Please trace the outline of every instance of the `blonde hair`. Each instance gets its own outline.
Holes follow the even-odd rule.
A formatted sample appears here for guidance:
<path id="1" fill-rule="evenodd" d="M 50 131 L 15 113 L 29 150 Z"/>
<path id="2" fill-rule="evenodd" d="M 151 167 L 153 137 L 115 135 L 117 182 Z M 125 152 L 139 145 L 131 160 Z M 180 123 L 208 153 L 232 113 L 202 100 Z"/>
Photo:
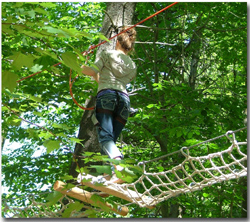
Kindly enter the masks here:
<path id="1" fill-rule="evenodd" d="M 126 50 L 128 52 L 132 51 L 134 49 L 134 45 L 136 38 L 136 32 L 134 28 L 132 28 L 124 32 L 123 33 L 123 31 L 129 28 L 128 26 L 123 26 L 125 27 L 122 27 L 121 31 L 122 32 L 117 38 L 117 39 L 119 42 L 122 48 Z"/>

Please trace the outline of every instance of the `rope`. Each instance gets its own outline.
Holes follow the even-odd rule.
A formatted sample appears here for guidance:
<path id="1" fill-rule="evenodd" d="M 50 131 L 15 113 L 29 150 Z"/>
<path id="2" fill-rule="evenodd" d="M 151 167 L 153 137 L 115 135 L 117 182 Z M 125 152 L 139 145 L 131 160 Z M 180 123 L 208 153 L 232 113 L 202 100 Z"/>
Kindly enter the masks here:
<path id="1" fill-rule="evenodd" d="M 106 181 L 103 185 L 111 186 L 118 192 L 126 195 L 132 201 L 126 205 L 136 204 L 142 207 L 150 207 L 155 206 L 159 203 L 168 199 L 179 195 L 197 191 L 217 183 L 247 176 L 247 147 L 241 150 L 240 146 L 246 146 L 248 142 L 237 142 L 235 133 L 246 129 L 246 127 L 241 129 L 233 131 L 229 131 L 225 134 L 184 149 L 189 151 L 189 149 L 202 144 L 216 140 L 225 136 L 227 137 L 230 144 L 227 149 L 218 152 L 212 153 L 202 156 L 192 156 L 187 153 L 183 152 L 183 148 L 179 151 L 183 154 L 184 160 L 181 164 L 173 165 L 172 169 L 162 172 L 149 172 L 155 169 L 155 165 L 146 165 L 151 162 L 142 162 L 143 166 L 143 173 L 137 180 L 129 184 L 116 184 Z M 33 197 L 29 205 L 22 208 L 15 206 L 17 202 L 10 199 L 3 199 L 2 208 L 5 217 L 14 217 L 21 218 L 19 217 L 32 218 L 36 217 L 51 218 L 55 218 L 62 217 L 63 213 L 69 204 L 74 202 L 72 199 L 64 195 L 57 203 L 49 207 L 45 202 L 39 203 Z M 72 211 L 69 217 L 80 217 L 84 215 L 79 212 Z M 63 198 L 67 199 L 69 203 L 62 202 Z M 154 159 L 154 164 L 158 164 L 157 159 Z M 88 205 L 83 207 L 88 209 Z M 30 196 L 26 198 L 30 199 Z"/>
<path id="2" fill-rule="evenodd" d="M 69 84 L 70 94 L 72 99 L 77 106 L 84 110 L 94 110 L 95 107 L 86 108 L 80 105 L 76 100 L 73 95 L 72 88 L 74 80 L 72 82 L 71 80 L 72 72 L 71 68 L 70 70 Z"/>
<path id="3" fill-rule="evenodd" d="M 126 29 L 110 38 L 109 37 L 109 41 L 113 39 L 123 33 L 126 32 L 131 29 L 143 23 L 148 20 L 164 11 L 178 3 L 179 2 L 175 2 L 168 6 L 155 13 L 141 21 L 134 25 Z M 90 47 L 90 50 L 92 50 L 98 47 L 103 44 L 109 42 L 106 40 L 92 47 Z"/>
<path id="4" fill-rule="evenodd" d="M 25 200 L 26 203 L 29 202 L 28 206 L 23 207 L 19 207 L 17 203 L 10 202 L 11 199 L 2 199 L 2 210 L 4 218 L 62 218 L 63 214 L 70 206 L 72 204 L 75 202 L 74 200 L 65 195 L 61 195 L 63 196 L 58 200 L 56 204 L 54 204 L 51 206 L 44 202 L 38 201 L 37 198 L 38 195 L 28 195 L 28 196 Z M 69 217 L 72 218 L 80 218 L 88 216 L 85 212 L 77 212 L 76 210 L 72 210 L 74 211 L 71 211 Z M 84 205 L 83 208 L 91 210 L 100 211 L 100 209 L 95 209 L 91 207 L 87 206 Z M 24 198 L 19 198 L 17 199 L 22 199 L 22 203 L 23 201 L 24 203 Z M 15 204 L 15 206 L 12 205 Z"/>
<path id="5" fill-rule="evenodd" d="M 158 158 L 149 161 L 141 162 L 140 164 L 143 168 L 143 174 L 134 182 L 130 184 L 110 184 L 107 181 L 105 185 L 111 185 L 121 193 L 126 193 L 129 198 L 131 198 L 131 202 L 143 207 L 154 206 L 163 201 L 181 194 L 192 192 L 203 189 L 205 187 L 228 180 L 237 179 L 241 177 L 247 176 L 247 146 L 243 153 L 239 146 L 246 146 L 248 142 L 237 142 L 235 135 L 235 133 L 247 128 L 243 128 L 235 131 L 229 131 L 223 135 L 212 139 L 208 141 L 213 141 L 225 136 L 228 138 L 231 143 L 227 149 L 222 151 L 208 154 L 204 156 L 199 156 L 197 157 L 189 155 L 189 152 L 185 154 L 183 147 L 180 151 L 185 159 L 182 163 L 172 167 L 172 169 L 162 172 L 149 172 L 147 169 L 151 171 L 155 169 L 155 165 L 145 165 L 154 161 L 153 164 L 157 164 Z M 140 186 L 140 192 L 137 190 Z M 207 142 L 199 143 L 199 145 Z M 232 138 L 227 135 L 232 135 Z M 135 192 L 138 195 L 134 195 Z"/>
<path id="6" fill-rule="evenodd" d="M 86 51 L 82 52 L 83 55 L 85 53 L 88 54 L 94 49 L 105 43 L 106 43 L 111 40 L 123 33 L 135 27 L 157 15 L 171 7 L 178 3 L 179 2 L 175 2 L 168 6 L 155 13 L 141 21 L 134 25 L 126 29 L 112 37 L 107 40 L 103 41 L 100 43 L 94 46 L 92 46 Z M 79 103 L 74 99 L 72 89 L 73 82 L 71 82 L 71 70 L 70 73 L 70 84 L 69 82 L 70 88 L 70 94 L 75 104 L 79 107 L 84 110 L 93 110 L 94 108 L 95 107 L 88 108 L 82 107 L 84 106 L 79 105 Z M 31 77 L 43 72 L 44 70 L 37 72 L 21 79 L 17 80 L 17 82 L 20 82 Z M 60 62 L 58 63 L 53 65 L 54 67 L 59 65 L 63 63 Z"/>
<path id="7" fill-rule="evenodd" d="M 138 165 L 142 165 L 148 163 L 157 161 L 173 155 L 176 154 L 183 152 L 184 150 L 188 150 L 192 148 L 196 147 L 203 144 L 211 142 L 226 136 L 229 140 L 228 134 L 233 134 L 243 130 L 247 129 L 247 127 L 243 127 L 243 128 L 233 131 L 229 131 L 225 134 L 219 136 L 202 142 L 191 146 L 189 147 L 184 147 L 180 150 L 173 152 L 169 154 L 164 155 L 150 160 L 146 161 L 139 162 Z"/>

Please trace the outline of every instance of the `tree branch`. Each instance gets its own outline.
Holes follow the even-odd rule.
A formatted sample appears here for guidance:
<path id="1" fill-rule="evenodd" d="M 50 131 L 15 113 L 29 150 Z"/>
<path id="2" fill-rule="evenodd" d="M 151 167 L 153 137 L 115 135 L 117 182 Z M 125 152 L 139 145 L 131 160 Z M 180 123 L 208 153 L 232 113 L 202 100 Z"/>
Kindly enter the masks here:
<path id="1" fill-rule="evenodd" d="M 116 31 L 118 32 L 118 28 L 114 23 L 111 17 L 106 10 L 104 10 L 105 14 L 109 17 L 111 24 L 112 22 L 111 28 L 112 26 L 115 30 Z"/>
<path id="2" fill-rule="evenodd" d="M 157 44 L 164 45 L 175 46 L 176 44 L 165 43 L 159 42 L 143 42 L 135 41 L 136 44 Z"/>
<path id="3" fill-rule="evenodd" d="M 207 27 L 204 27 L 207 29 L 213 31 L 220 32 L 224 32 L 237 31 L 243 29 L 247 29 L 247 27 L 242 27 L 234 29 L 215 29 Z"/>
<path id="4" fill-rule="evenodd" d="M 137 95 L 137 93 L 134 93 L 141 90 L 146 89 L 146 87 L 143 87 L 133 90 L 127 94 L 130 96 Z"/>
<path id="5" fill-rule="evenodd" d="M 141 28 L 155 30 L 164 30 L 179 31 L 183 31 L 179 28 L 175 29 L 169 28 L 164 28 L 154 27 L 141 25 L 137 25 L 136 28 Z M 130 26 L 134 26 L 132 25 L 127 25 Z M 118 28 L 120 28 L 119 26 Z"/>

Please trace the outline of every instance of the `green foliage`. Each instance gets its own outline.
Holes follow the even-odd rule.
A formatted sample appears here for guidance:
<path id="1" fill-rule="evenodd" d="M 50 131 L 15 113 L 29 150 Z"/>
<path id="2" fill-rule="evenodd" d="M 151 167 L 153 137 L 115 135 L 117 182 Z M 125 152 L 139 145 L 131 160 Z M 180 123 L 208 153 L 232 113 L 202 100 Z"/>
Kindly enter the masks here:
<path id="1" fill-rule="evenodd" d="M 67 209 L 63 212 L 62 216 L 64 217 L 62 218 L 68 218 L 73 210 L 78 211 L 80 211 L 84 205 L 84 204 L 81 203 L 77 201 L 73 202 L 75 203 L 69 203 L 71 204 L 67 205 Z"/>
<path id="2" fill-rule="evenodd" d="M 137 40 L 146 44 L 137 43 L 134 58 L 138 68 L 138 74 L 135 82 L 129 86 L 129 90 L 138 89 L 136 96 L 131 96 L 131 105 L 141 111 L 130 119 L 123 133 L 125 161 L 111 160 L 104 156 L 87 152 L 83 154 L 85 163 L 94 162 L 90 168 L 82 168 L 77 171 L 87 173 L 94 168 L 98 174 L 111 172 L 110 165 L 99 166 L 96 162 L 120 164 L 126 169 L 117 176 L 131 183 L 143 173 L 137 163 L 179 150 L 182 146 L 190 146 L 244 126 L 245 110 L 247 106 L 247 4 L 243 2 L 224 2 L 194 3 L 182 2 L 142 24 L 150 28 L 137 27 Z M 69 94 L 69 73 L 72 68 L 72 78 L 76 77 L 81 71 L 79 67 L 86 61 L 80 54 L 101 39 L 106 39 L 100 32 L 106 3 L 40 2 L 2 2 L 2 143 L 11 142 L 9 147 L 3 146 L 2 163 L 2 187 L 8 187 L 8 191 L 3 193 L 4 199 L 17 198 L 30 193 L 39 194 L 50 190 L 56 179 L 72 180 L 68 173 L 74 145 L 83 141 L 75 137 L 82 115 L 82 111 L 73 102 Z M 179 196 L 161 204 L 154 210 L 140 208 L 134 204 L 128 217 L 138 218 L 147 217 L 161 218 L 170 215 L 172 207 L 177 205 L 183 209 L 182 217 L 194 218 L 241 217 L 241 205 L 244 201 L 241 193 L 247 188 L 240 179 L 217 184 L 199 191 Z M 98 86 L 89 77 L 81 76 L 74 83 L 73 90 L 75 99 L 82 105 L 90 95 L 95 95 Z M 169 4 L 160 2 L 149 3 L 141 2 L 136 4 L 135 24 Z M 216 152 L 227 148 L 223 139 L 216 143 L 211 143 L 189 151 L 194 155 L 205 155 L 210 152 Z M 168 170 L 181 162 L 182 158 L 176 157 L 167 162 L 159 161 L 153 164 L 150 170 L 160 172 Z M 100 214 L 90 209 L 84 212 L 91 217 L 118 217 L 106 211 Z M 77 202 L 69 205 L 63 216 L 67 218 L 72 209 L 82 210 L 83 204 Z M 51 207 L 60 197 L 59 193 L 54 193 L 46 199 Z M 25 206 L 25 200 L 9 201 L 14 206 Z M 109 197 L 109 201 L 119 201 L 122 205 L 127 202 L 114 197 Z M 237 136 L 242 141 L 246 139 L 246 133 L 240 132 Z M 18 82 L 16 81 L 38 72 L 38 74 Z M 90 66 L 94 60 L 93 55 L 88 62 Z M 18 141 L 19 147 L 14 147 L 13 143 Z M 34 155 L 40 150 L 39 156 Z"/>
<path id="3" fill-rule="evenodd" d="M 63 195 L 59 192 L 56 191 L 54 192 L 50 195 L 47 196 L 46 200 L 48 201 L 47 204 L 47 205 L 51 206 L 57 203 Z"/>

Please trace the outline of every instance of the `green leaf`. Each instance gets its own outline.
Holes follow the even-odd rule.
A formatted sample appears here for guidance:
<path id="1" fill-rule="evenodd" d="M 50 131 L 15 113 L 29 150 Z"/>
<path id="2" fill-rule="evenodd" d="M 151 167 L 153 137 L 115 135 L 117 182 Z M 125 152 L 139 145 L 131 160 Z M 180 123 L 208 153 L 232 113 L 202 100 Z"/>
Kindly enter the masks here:
<path id="1" fill-rule="evenodd" d="M 41 138 L 43 138 L 47 140 L 53 136 L 52 134 L 47 131 L 42 131 L 38 136 Z"/>
<path id="2" fill-rule="evenodd" d="M 29 70 L 34 73 L 42 71 L 42 67 L 44 66 L 36 64 Z"/>
<path id="3" fill-rule="evenodd" d="M 19 70 L 20 69 L 24 66 L 28 67 L 29 68 L 33 66 L 33 62 L 35 58 L 32 55 L 28 54 L 30 55 L 25 55 L 20 52 L 16 52 L 18 53 L 15 53 L 11 56 L 8 57 L 10 58 L 8 59 L 13 60 L 12 65 L 12 66 L 15 70 Z"/>
<path id="4" fill-rule="evenodd" d="M 65 16 L 61 18 L 60 21 L 66 21 L 72 20 L 76 19 L 70 16 Z"/>
<path id="5" fill-rule="evenodd" d="M 45 8 L 55 8 L 57 6 L 56 3 L 50 2 L 42 2 L 44 3 L 40 3 L 40 7 L 41 6 Z"/>
<path id="6" fill-rule="evenodd" d="M 2 74 L 2 86 L 3 90 L 5 88 L 9 89 L 10 93 L 11 91 L 12 93 L 17 85 L 18 76 L 16 74 L 9 71 L 3 71 Z"/>
<path id="7" fill-rule="evenodd" d="M 64 194 L 59 193 L 61 192 L 55 191 L 54 192 L 50 194 L 45 198 L 48 202 L 47 201 L 48 206 L 51 206 L 57 203 L 63 195 Z"/>
<path id="8" fill-rule="evenodd" d="M 34 10 L 31 10 L 26 13 L 32 18 L 36 18 L 35 17 L 36 14 Z"/>
<path id="9" fill-rule="evenodd" d="M 84 206 L 84 204 L 79 203 L 81 202 L 76 201 L 73 203 L 71 203 L 67 205 L 67 210 L 66 208 L 62 215 L 64 218 L 68 218 L 70 215 L 72 211 L 80 211 Z"/>
<path id="10" fill-rule="evenodd" d="M 205 197 L 208 197 L 210 195 L 207 193 L 203 193 L 204 198 Z"/>
<path id="11" fill-rule="evenodd" d="M 44 9 L 40 8 L 35 8 L 34 11 L 36 11 L 38 13 L 46 15 L 47 13 Z"/>
<path id="12" fill-rule="evenodd" d="M 42 98 L 37 96 L 29 95 L 29 99 L 35 101 L 36 102 L 40 102 L 38 103 L 42 102 Z"/>
<path id="13" fill-rule="evenodd" d="M 69 180 L 76 179 L 71 175 L 64 175 L 66 176 L 62 176 L 59 178 L 65 180 Z"/>
<path id="14" fill-rule="evenodd" d="M 128 173 L 127 173 L 123 171 L 121 171 L 115 170 L 116 176 L 121 179 L 127 182 L 128 183 L 132 183 L 136 177 L 134 177 Z"/>
<path id="15" fill-rule="evenodd" d="M 59 136 L 64 138 L 68 138 L 68 134 L 67 136 L 66 134 L 61 132 L 62 133 L 58 133 L 57 135 L 59 138 Z"/>
<path id="16" fill-rule="evenodd" d="M 47 153 L 53 152 L 52 151 L 60 148 L 60 141 L 46 140 L 43 144 L 47 149 Z"/>
<path id="17" fill-rule="evenodd" d="M 34 111 L 33 114 L 41 117 L 44 115 L 40 112 Z"/>
<path id="18" fill-rule="evenodd" d="M 55 62 L 52 58 L 51 60 L 51 56 L 47 55 L 44 55 L 42 56 L 35 61 L 35 63 L 36 63 L 43 66 L 43 69 L 47 69 L 54 65 L 55 63 Z M 43 50 L 42 52 L 44 52 Z"/>
<path id="19" fill-rule="evenodd" d="M 110 166 L 100 165 L 102 166 L 98 165 L 91 165 L 90 168 L 95 168 L 96 169 L 98 174 L 102 174 L 106 173 L 107 174 L 112 175 L 112 167 Z"/>
<path id="20" fill-rule="evenodd" d="M 177 138 L 181 137 L 183 134 L 181 130 L 182 129 L 178 129 L 177 133 L 176 134 Z"/>
<path id="21" fill-rule="evenodd" d="M 73 127 L 69 127 L 65 124 L 62 124 L 54 123 L 53 122 L 52 127 L 57 128 L 64 129 L 68 130 L 72 128 Z M 73 138 L 76 139 L 78 138 Z"/>
<path id="22" fill-rule="evenodd" d="M 15 6 L 14 4 L 13 6 L 19 8 L 25 3 L 22 2 L 16 2 Z"/>
<path id="23" fill-rule="evenodd" d="M 16 33 L 11 29 L 10 25 L 6 25 L 2 24 L 2 32 L 5 33 L 10 34 L 8 35 L 13 35 Z"/>
<path id="24" fill-rule="evenodd" d="M 62 56 L 63 64 L 67 66 L 73 70 L 74 70 L 79 74 L 81 74 L 82 70 L 81 70 L 80 66 L 77 61 L 77 56 L 71 52 L 66 52 L 62 54 Z"/>
<path id="25" fill-rule="evenodd" d="M 153 104 L 150 104 L 146 107 L 148 108 L 152 108 L 156 105 Z"/>
<path id="26" fill-rule="evenodd" d="M 44 50 L 40 48 L 37 48 L 36 51 L 40 52 L 42 54 L 49 56 L 57 61 L 61 61 L 57 58 L 57 55 L 53 52 L 49 50 Z"/>
<path id="27" fill-rule="evenodd" d="M 63 37 L 63 36 L 67 38 L 71 37 L 68 33 L 60 29 L 57 29 L 53 27 L 49 26 L 44 26 L 43 29 L 47 30 L 47 32 L 54 34 L 62 34 L 57 36 L 62 37 Z"/>
<path id="28" fill-rule="evenodd" d="M 87 156 L 91 156 L 97 154 L 93 152 L 84 152 L 84 154 L 82 155 Z"/>
<path id="29" fill-rule="evenodd" d="M 105 200 L 101 197 L 95 194 L 91 196 L 91 200 L 95 203 L 92 205 L 97 206 L 99 207 L 106 212 L 110 212 L 110 208 L 106 206 L 105 205 Z M 99 203 L 103 203 L 102 205 Z"/>
<path id="30" fill-rule="evenodd" d="M 101 33 L 98 33 L 97 36 L 102 40 L 104 40 L 108 42 L 110 41 L 106 36 Z"/>
<path id="31" fill-rule="evenodd" d="M 21 119 L 16 117 L 17 116 L 12 116 L 9 118 L 7 118 L 7 121 L 8 125 L 15 126 L 17 127 L 20 126 L 22 120 Z"/>
<path id="32" fill-rule="evenodd" d="M 84 214 L 90 218 L 97 218 L 96 211 L 93 209 L 89 209 L 85 211 L 84 210 Z"/>
<path id="33" fill-rule="evenodd" d="M 189 132 L 187 136 L 188 136 L 188 140 L 189 139 L 193 137 L 193 132 Z"/>
<path id="34" fill-rule="evenodd" d="M 70 138 L 70 140 L 77 143 L 82 144 L 83 139 L 74 138 Z"/>
<path id="35" fill-rule="evenodd" d="M 22 68 L 23 66 L 23 62 L 25 59 L 24 53 L 23 55 L 21 52 L 16 52 L 18 53 L 14 53 L 14 55 L 10 56 L 9 59 L 12 60 L 13 60 L 12 65 L 12 66 L 14 70 L 18 70 Z"/>
<path id="36" fill-rule="evenodd" d="M 30 128 L 28 128 L 27 131 L 29 134 L 29 136 L 30 138 L 39 139 L 39 137 L 36 129 Z"/>

